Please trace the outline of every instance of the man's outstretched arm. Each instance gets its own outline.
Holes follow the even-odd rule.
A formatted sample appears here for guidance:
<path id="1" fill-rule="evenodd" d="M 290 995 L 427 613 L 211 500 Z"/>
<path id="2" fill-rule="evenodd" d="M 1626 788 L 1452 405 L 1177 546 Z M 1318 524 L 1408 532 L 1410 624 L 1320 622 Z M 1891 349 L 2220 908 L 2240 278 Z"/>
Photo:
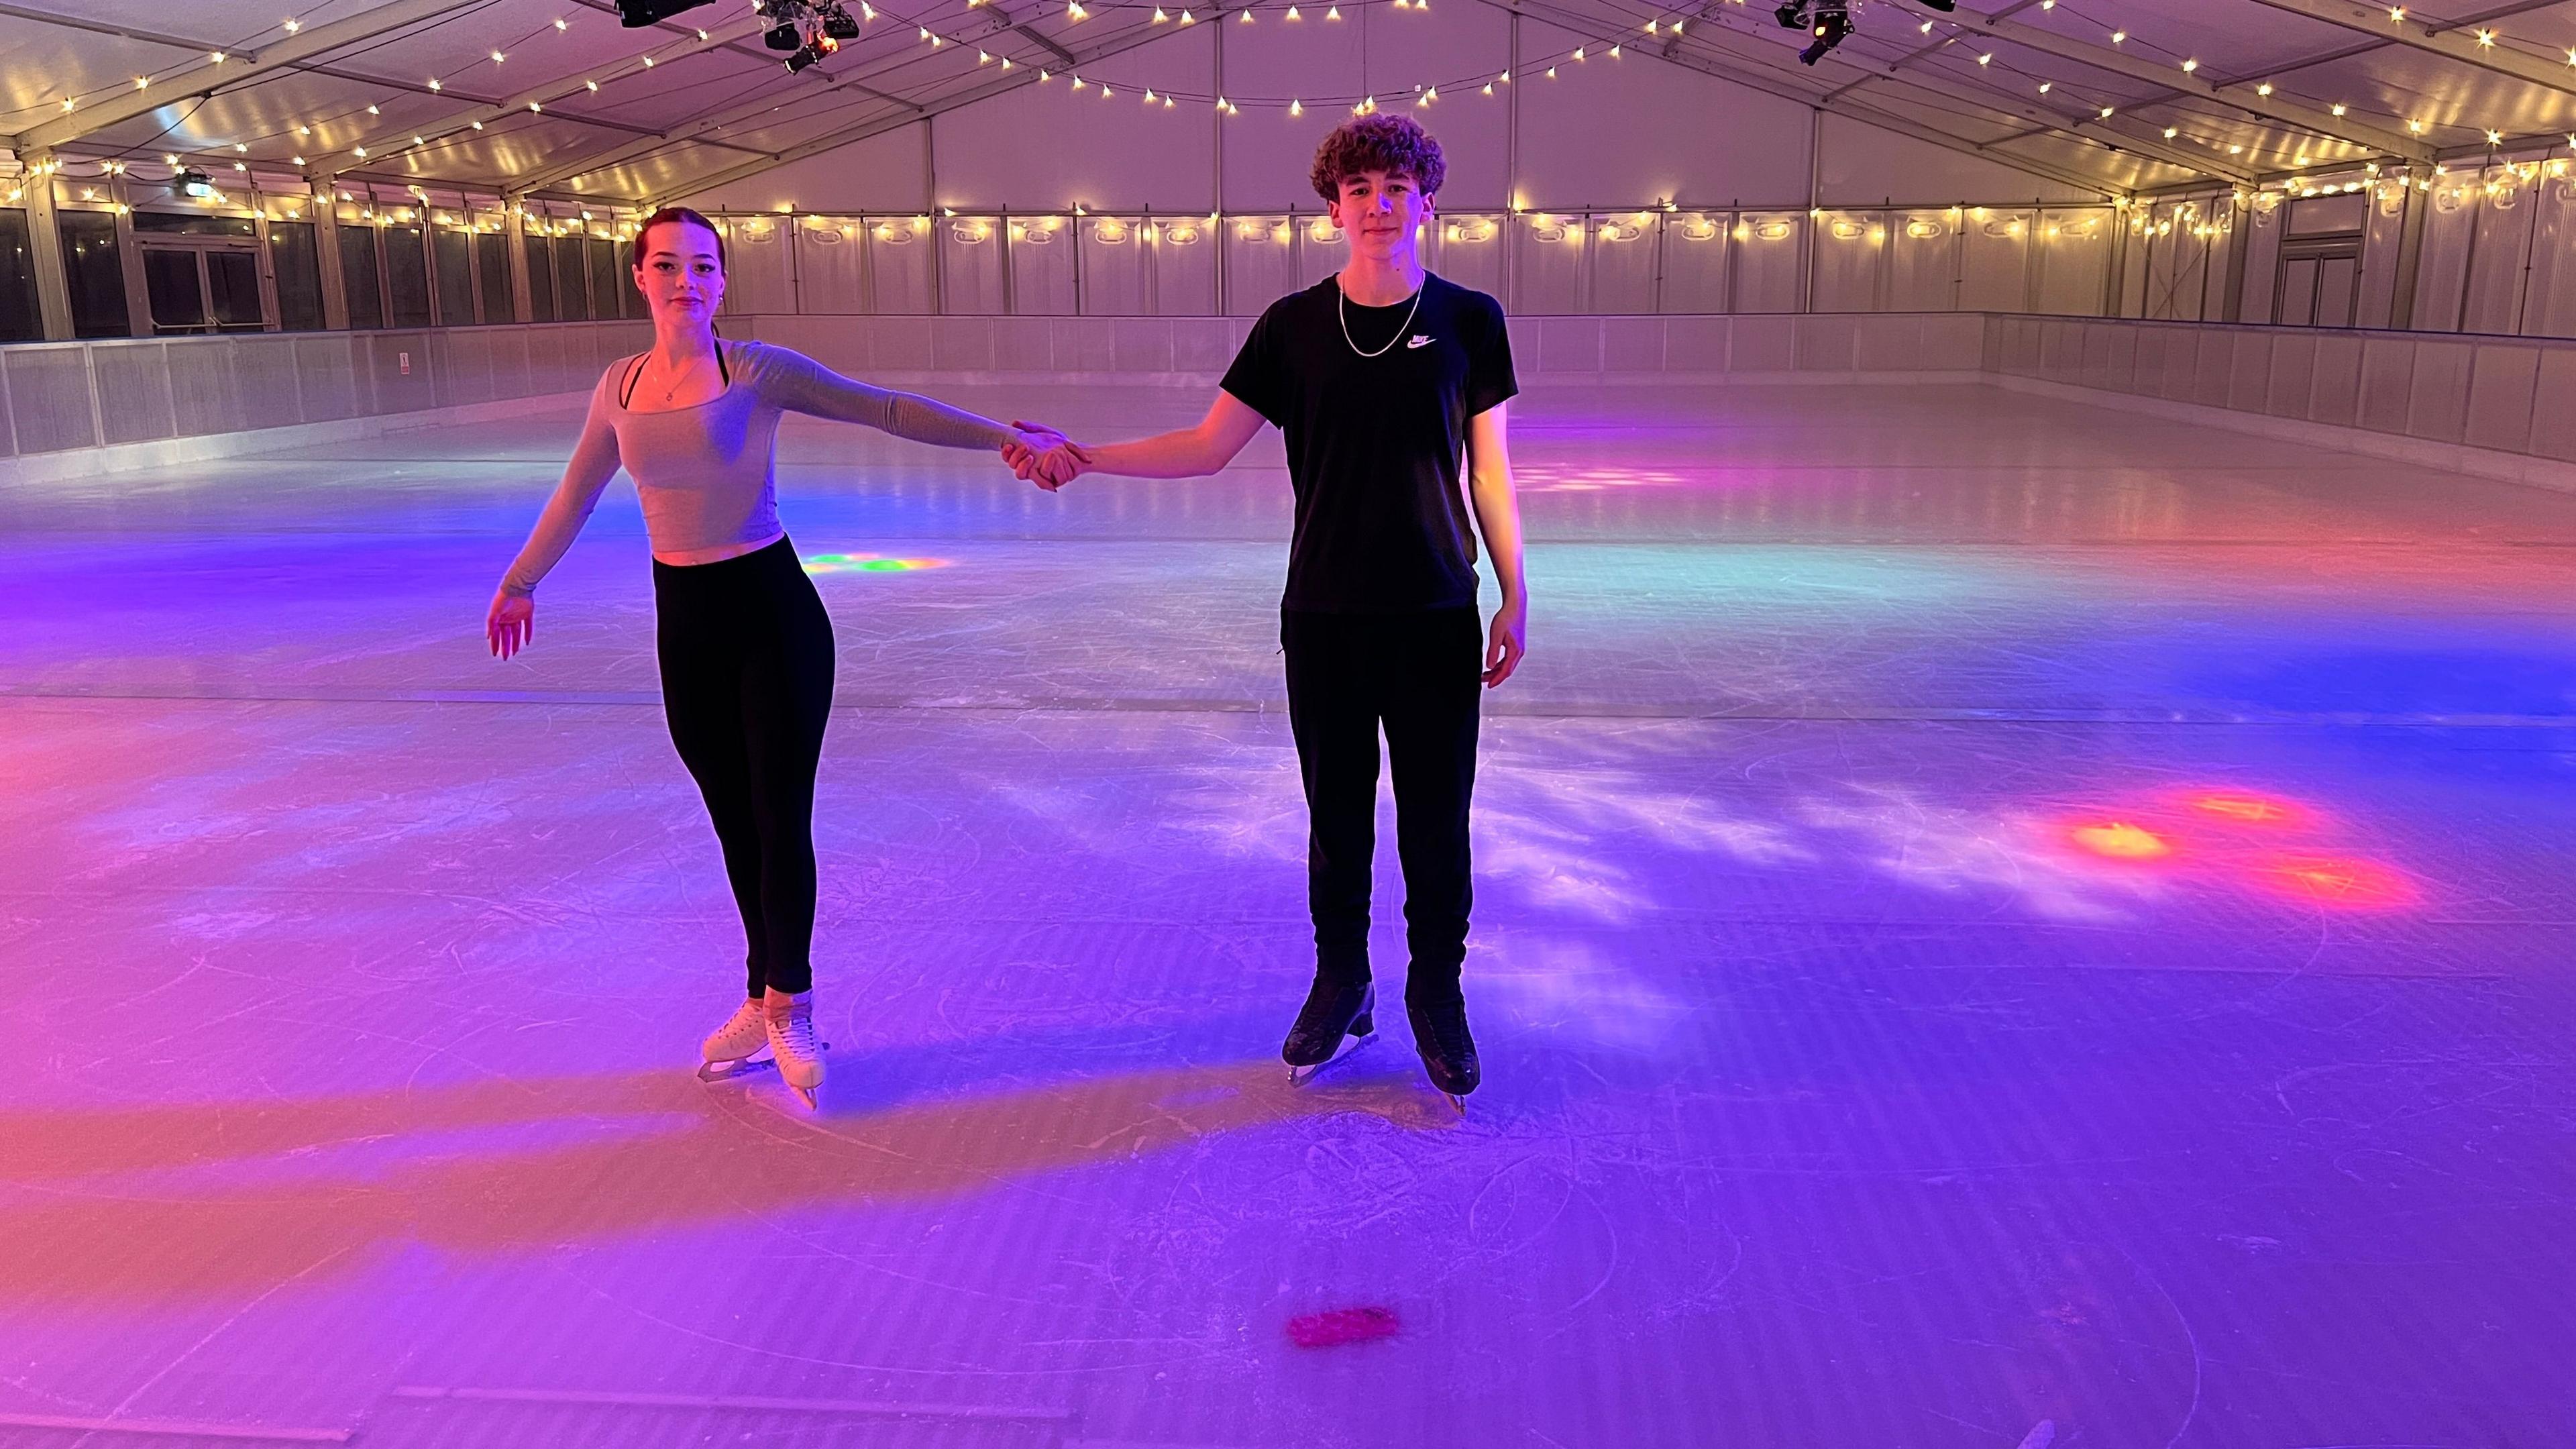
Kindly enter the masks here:
<path id="1" fill-rule="evenodd" d="M 1006 448 L 1005 455 L 1019 476 L 1051 491 L 1084 472 L 1101 472 L 1145 478 L 1183 478 L 1211 475 L 1226 466 L 1265 424 L 1261 414 L 1231 394 L 1220 389 L 1206 416 L 1194 427 L 1124 442 L 1094 445 L 1069 444 L 1042 452 Z"/>
<path id="2" fill-rule="evenodd" d="M 1467 445 L 1471 503 L 1501 590 L 1501 602 L 1490 628 L 1484 681 L 1490 689 L 1509 678 L 1526 652 L 1527 603 L 1523 567 L 1522 535 L 1508 452 L 1506 401 L 1470 418 Z"/>

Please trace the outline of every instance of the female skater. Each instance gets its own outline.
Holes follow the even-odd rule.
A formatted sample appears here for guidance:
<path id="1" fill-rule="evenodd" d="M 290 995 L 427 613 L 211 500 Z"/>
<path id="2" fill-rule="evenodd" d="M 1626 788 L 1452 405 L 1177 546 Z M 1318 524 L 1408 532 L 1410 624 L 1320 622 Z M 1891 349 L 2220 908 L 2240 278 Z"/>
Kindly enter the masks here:
<path id="1" fill-rule="evenodd" d="M 783 1078 L 810 1107 L 825 1071 L 812 1029 L 810 945 L 818 882 L 810 826 L 816 773 L 833 691 L 835 649 L 828 616 L 776 514 L 774 435 L 785 410 L 858 423 L 938 446 L 1000 450 L 1007 442 L 1049 448 L 1060 436 L 1014 429 L 918 396 L 850 381 L 787 348 L 717 339 L 712 321 L 725 291 L 724 243 L 708 219 L 687 208 L 662 208 L 637 233 L 635 279 L 651 310 L 656 345 L 610 367 L 593 391 L 583 432 L 563 477 L 488 608 L 487 641 L 505 661 L 532 639 L 533 589 L 567 550 L 621 464 L 635 481 L 651 541 L 660 673 L 669 731 L 710 812 L 747 937 L 748 1000 L 703 1043 L 701 1075 L 734 1069 L 766 1044 Z"/>

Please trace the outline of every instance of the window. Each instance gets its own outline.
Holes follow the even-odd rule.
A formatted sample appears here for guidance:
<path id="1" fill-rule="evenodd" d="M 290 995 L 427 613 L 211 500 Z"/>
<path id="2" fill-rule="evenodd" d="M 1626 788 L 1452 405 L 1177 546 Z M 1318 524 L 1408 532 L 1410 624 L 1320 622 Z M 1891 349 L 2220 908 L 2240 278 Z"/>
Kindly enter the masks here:
<path id="1" fill-rule="evenodd" d="M 383 228 L 385 260 L 392 322 L 395 327 L 425 327 L 432 321 L 428 272 L 423 229 L 415 224 Z"/>
<path id="2" fill-rule="evenodd" d="M 30 231 L 26 211 L 18 209 L 0 209 L 0 341 L 37 340 L 43 335 L 30 246 Z"/>
<path id="3" fill-rule="evenodd" d="M 437 273 L 438 319 L 442 326 L 470 326 L 475 320 L 468 233 L 443 226 L 432 234 Z"/>
<path id="4" fill-rule="evenodd" d="M 344 292 L 350 327 L 354 329 L 382 328 L 386 323 L 380 285 L 375 229 L 369 225 L 343 224 L 337 232 L 342 262 Z"/>
<path id="5" fill-rule="evenodd" d="M 114 215 L 105 212 L 63 211 L 58 215 L 63 257 L 69 287 L 75 337 L 86 338 L 132 335 Z"/>
<path id="6" fill-rule="evenodd" d="M 479 287 L 482 299 L 482 321 L 488 324 L 514 321 L 507 238 L 499 232 L 484 232 L 476 235 L 477 262 L 479 269 Z"/>
<path id="7" fill-rule="evenodd" d="M 300 221 L 272 221 L 269 226 L 270 250 L 282 329 L 288 331 L 321 330 L 325 324 L 314 224 Z"/>
<path id="8" fill-rule="evenodd" d="M 557 319 L 552 276 L 550 242 L 542 236 L 528 235 L 523 237 L 523 252 L 528 278 L 531 321 L 550 322 Z"/>

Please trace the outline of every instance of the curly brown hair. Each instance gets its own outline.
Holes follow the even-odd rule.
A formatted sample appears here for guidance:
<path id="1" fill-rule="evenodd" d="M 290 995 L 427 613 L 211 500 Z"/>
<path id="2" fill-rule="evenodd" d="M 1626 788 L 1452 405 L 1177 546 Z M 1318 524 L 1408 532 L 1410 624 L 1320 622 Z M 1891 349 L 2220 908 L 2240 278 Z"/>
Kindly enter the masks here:
<path id="1" fill-rule="evenodd" d="M 1425 196 L 1436 195 L 1445 177 L 1445 163 L 1439 143 L 1412 119 L 1399 115 L 1369 114 L 1346 122 L 1329 134 L 1317 149 L 1310 172 L 1310 181 L 1317 193 L 1328 202 L 1340 200 L 1340 185 L 1345 179 L 1371 170 L 1410 177 Z"/>

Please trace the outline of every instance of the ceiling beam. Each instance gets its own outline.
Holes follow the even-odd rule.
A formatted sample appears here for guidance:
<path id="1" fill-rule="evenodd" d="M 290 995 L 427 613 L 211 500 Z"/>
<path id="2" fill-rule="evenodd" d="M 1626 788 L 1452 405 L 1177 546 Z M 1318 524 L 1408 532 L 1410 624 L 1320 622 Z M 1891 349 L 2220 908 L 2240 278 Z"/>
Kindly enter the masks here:
<path id="1" fill-rule="evenodd" d="M 2377 36 L 2387 43 L 2439 55 L 2461 63 L 2517 79 L 2563 95 L 2576 95 L 2576 68 L 2500 44 L 2480 44 L 2474 21 L 2434 27 L 2412 20 L 2390 21 L 2387 7 L 2371 7 L 2344 0 L 2254 0 L 2260 4 L 2332 25 Z"/>
<path id="2" fill-rule="evenodd" d="M 877 117 L 786 148 L 765 160 L 742 164 L 656 189 L 653 197 L 638 200 L 673 199 L 696 195 L 795 161 L 867 139 L 875 135 L 1036 83 L 1040 73 L 1023 63 L 1018 76 L 996 75 L 996 79 L 926 104 L 919 114 Z M 1141 21 L 1088 50 L 1075 53 L 1066 69 L 1087 66 L 1170 35 L 1188 32 Z"/>
<path id="3" fill-rule="evenodd" d="M 2198 80 L 2177 66 L 2141 59 L 2108 46 L 2072 39 L 2038 27 L 2008 20 L 1998 21 L 1964 8 L 1954 12 L 1933 14 L 1933 18 L 1987 37 L 2022 46 L 2097 69 L 2153 83 L 2178 96 L 2189 96 L 2261 116 L 2380 153 L 2429 164 L 2433 149 L 2425 142 L 2292 101 L 2260 95 L 2253 85 L 2240 82 L 2214 84 Z"/>
<path id="4" fill-rule="evenodd" d="M 456 0 L 393 0 L 385 4 L 341 20 L 304 28 L 256 51 L 250 60 L 203 61 L 169 79 L 63 115 L 20 133 L 11 143 L 21 152 L 48 150 L 185 99 L 236 86 L 259 75 L 287 69 L 380 34 L 453 11 Z"/>
<path id="5" fill-rule="evenodd" d="M 1901 56 L 1886 68 L 1891 72 L 1908 66 L 1921 59 L 1936 53 L 1951 43 L 1953 38 L 1947 37 L 1928 45 L 1921 46 Z M 2013 0 L 2010 4 L 1991 13 L 1991 18 L 2005 19 L 2041 3 L 2045 0 Z"/>
<path id="6" fill-rule="evenodd" d="M 1992 83 L 1919 70 L 1897 75 L 1892 64 L 1884 66 L 1836 53 L 1832 58 L 1870 73 L 1830 93 L 1837 98 L 1871 85 L 1909 87 L 2031 121 L 2035 129 L 2013 134 L 2006 142 L 2053 131 L 2140 155 L 2184 170 L 2250 185 L 2250 172 L 2169 144 L 2159 135 L 2141 133 L 2155 128 L 2125 116 L 2106 118 L 2091 113 L 2070 116 Z"/>
<path id="7" fill-rule="evenodd" d="M 768 159 L 774 155 L 759 148 L 705 140 L 711 134 L 809 98 L 846 88 L 905 109 L 914 120 L 931 113 L 920 103 L 865 84 L 918 59 L 918 53 L 908 42 L 900 52 L 889 52 L 875 58 L 881 60 L 899 57 L 894 65 L 862 70 L 833 80 L 820 68 L 804 73 L 827 82 L 805 94 L 762 97 L 724 112 L 694 119 L 660 133 L 614 147 L 570 157 L 510 183 L 513 192 L 529 192 L 642 157 L 673 144 L 691 141 L 743 150 Z M 1014 21 L 997 6 L 987 5 L 980 32 L 952 37 L 963 46 L 1004 33 L 1028 34 L 1026 24 Z M 1049 41 L 1044 48 L 1073 66 L 1083 62 Z"/>
<path id="8" fill-rule="evenodd" d="M 2116 195 L 2128 189 L 2122 185 L 1997 150 L 1991 146 L 1833 94 L 1833 86 L 1819 84 L 1815 71 L 1789 68 L 1795 62 L 1784 47 L 1746 39 L 1749 52 L 1717 48 L 1709 38 L 1711 26 L 1694 27 L 1690 37 L 1714 53 L 1706 56 L 1690 50 L 1640 50 L 1641 54 L 1706 75 L 2016 169 L 2084 191 Z M 1542 0 L 1482 0 L 1491 7 L 1533 17 L 1581 36 L 1604 33 L 1605 21 L 1561 9 Z M 1830 54 L 1819 64 L 1871 74 L 1867 67 Z M 1990 109 L 2002 109 L 1979 100 Z"/>
<path id="9" fill-rule="evenodd" d="M 697 31 L 675 49 L 639 52 L 592 74 L 560 76 L 508 97 L 452 113 L 426 125 L 409 128 L 415 146 L 445 139 L 484 123 L 526 111 L 540 115 L 544 104 L 597 89 L 599 84 L 647 72 L 647 59 L 657 62 L 686 58 L 766 28 L 767 21 L 754 15 L 713 31 Z M 304 168 L 308 176 L 331 175 L 363 156 L 364 147 L 352 146 L 315 157 Z M 385 156 L 395 155 L 405 142 L 401 133 L 375 148 Z"/>

